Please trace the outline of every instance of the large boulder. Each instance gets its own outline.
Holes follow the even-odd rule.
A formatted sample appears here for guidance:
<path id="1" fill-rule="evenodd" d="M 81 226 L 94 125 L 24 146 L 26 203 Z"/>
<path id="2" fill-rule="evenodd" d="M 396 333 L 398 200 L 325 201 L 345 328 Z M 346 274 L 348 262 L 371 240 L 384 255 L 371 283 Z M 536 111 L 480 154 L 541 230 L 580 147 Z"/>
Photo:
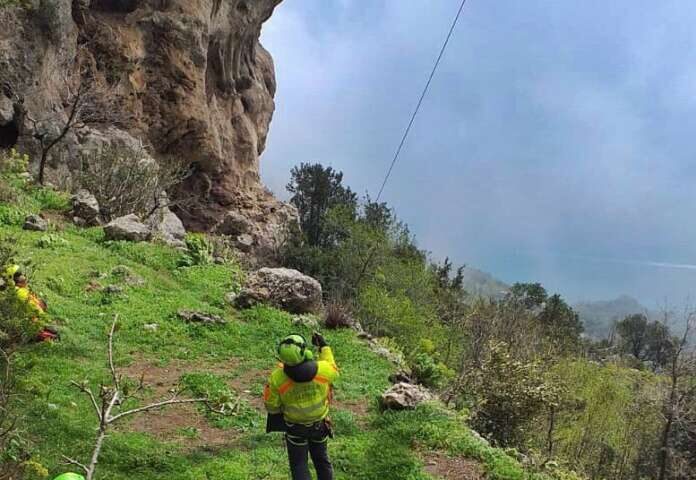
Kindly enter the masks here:
<path id="1" fill-rule="evenodd" d="M 380 401 L 383 408 L 396 410 L 413 409 L 419 405 L 434 399 L 433 395 L 425 388 L 421 386 L 402 382 L 394 385 L 381 396 Z"/>
<path id="2" fill-rule="evenodd" d="M 95 196 L 85 189 L 81 189 L 76 194 L 72 196 L 71 202 L 72 204 L 72 215 L 76 223 L 83 224 L 89 226 L 101 225 L 100 210 L 100 206 Z"/>
<path id="3" fill-rule="evenodd" d="M 169 208 L 163 208 L 154 213 L 148 220 L 147 223 L 151 230 L 152 237 L 160 240 L 171 246 L 178 247 L 183 247 L 186 234 L 186 230 L 182 222 L 177 215 L 172 212 Z"/>
<path id="4" fill-rule="evenodd" d="M 151 237 L 151 230 L 149 226 L 141 222 L 139 218 L 134 213 L 118 218 L 112 221 L 104 227 L 107 240 L 143 241 L 148 241 Z"/>
<path id="5" fill-rule="evenodd" d="M 260 303 L 269 304 L 293 313 L 316 313 L 322 308 L 322 287 L 318 281 L 296 270 L 281 268 L 262 268 L 249 276 L 244 287 L 236 299 L 236 305 L 241 308 L 246 308 Z"/>

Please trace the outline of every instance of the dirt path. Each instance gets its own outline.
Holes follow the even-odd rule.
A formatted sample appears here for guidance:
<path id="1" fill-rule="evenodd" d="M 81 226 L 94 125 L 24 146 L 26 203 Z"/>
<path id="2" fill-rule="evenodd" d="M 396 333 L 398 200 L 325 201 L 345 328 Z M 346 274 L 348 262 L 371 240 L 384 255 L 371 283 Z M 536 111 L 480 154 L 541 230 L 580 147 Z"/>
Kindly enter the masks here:
<path id="1" fill-rule="evenodd" d="M 210 424 L 197 405 L 183 404 L 145 413 L 135 417 L 121 428 L 127 431 L 146 433 L 161 441 L 175 442 L 184 445 L 187 450 L 206 448 L 215 448 L 234 445 L 243 434 L 235 429 L 220 429 Z M 138 358 L 131 365 L 121 370 L 124 375 L 135 380 L 142 378 L 147 390 L 143 398 L 149 400 L 168 398 L 177 387 L 182 376 L 192 372 L 207 372 L 225 376 L 235 375 L 241 369 L 239 361 L 233 359 L 220 364 L 205 364 L 173 360 L 165 366 L 159 366 L 149 360 Z M 228 380 L 227 384 L 255 409 L 263 408 L 262 398 L 253 394 L 250 385 L 266 373 L 253 369 L 244 369 L 242 373 Z"/>
<path id="2" fill-rule="evenodd" d="M 425 465 L 424 470 L 429 474 L 437 478 L 445 480 L 484 480 L 485 476 L 484 472 L 480 464 L 473 460 L 461 457 L 451 456 L 438 452 L 430 452 L 423 455 L 423 460 Z"/>

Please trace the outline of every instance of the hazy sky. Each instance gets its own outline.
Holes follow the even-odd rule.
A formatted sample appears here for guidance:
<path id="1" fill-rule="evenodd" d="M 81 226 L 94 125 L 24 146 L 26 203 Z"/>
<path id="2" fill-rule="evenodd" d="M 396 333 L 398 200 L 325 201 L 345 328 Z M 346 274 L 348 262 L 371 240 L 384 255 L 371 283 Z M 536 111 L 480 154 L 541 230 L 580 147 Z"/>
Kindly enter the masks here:
<path id="1" fill-rule="evenodd" d="M 424 249 L 488 271 L 505 281 L 537 281 L 573 300 L 609 298 L 626 292 L 651 307 L 666 296 L 675 303 L 696 292 L 696 248 L 696 3 L 683 0 L 494 0 L 469 0 L 429 95 L 383 197 L 412 228 Z M 285 0 L 265 26 L 261 40 L 274 56 L 278 78 L 277 110 L 261 165 L 265 183 L 281 197 L 292 166 L 301 162 L 320 162 L 344 171 L 346 182 L 356 191 L 375 195 L 460 0 Z"/>

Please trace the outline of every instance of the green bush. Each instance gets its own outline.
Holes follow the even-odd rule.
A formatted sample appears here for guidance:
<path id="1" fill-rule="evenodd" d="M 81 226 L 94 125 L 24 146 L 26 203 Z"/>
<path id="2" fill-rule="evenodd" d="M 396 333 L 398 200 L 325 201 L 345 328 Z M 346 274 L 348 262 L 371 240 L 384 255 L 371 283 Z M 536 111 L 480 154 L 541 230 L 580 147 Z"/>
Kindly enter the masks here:
<path id="1" fill-rule="evenodd" d="M 181 267 L 188 267 L 206 265 L 212 264 L 214 260 L 214 251 L 213 246 L 208 240 L 205 235 L 195 233 L 193 234 L 188 234 L 185 239 L 186 249 L 179 260 L 178 265 Z"/>
<path id="2" fill-rule="evenodd" d="M 416 382 L 431 388 L 440 388 L 446 385 L 448 381 L 454 378 L 455 372 L 444 364 L 433 357 L 432 354 L 421 352 L 416 354 L 409 360 L 409 364 L 413 378 Z"/>
<path id="3" fill-rule="evenodd" d="M 40 210 L 51 210 L 63 212 L 67 212 L 70 208 L 70 196 L 63 192 L 59 192 L 49 188 L 36 188 L 31 191 L 31 195 L 38 204 Z"/>
<path id="4" fill-rule="evenodd" d="M 562 388 L 544 375 L 544 365 L 538 362 L 525 362 L 517 360 L 511 355 L 508 344 L 498 343 L 491 346 L 481 366 L 467 373 L 466 395 L 470 395 L 473 399 L 472 414 L 472 424 L 475 429 L 488 437 L 500 446 L 511 447 L 524 445 L 527 438 L 527 428 L 539 417 L 558 404 Z"/>

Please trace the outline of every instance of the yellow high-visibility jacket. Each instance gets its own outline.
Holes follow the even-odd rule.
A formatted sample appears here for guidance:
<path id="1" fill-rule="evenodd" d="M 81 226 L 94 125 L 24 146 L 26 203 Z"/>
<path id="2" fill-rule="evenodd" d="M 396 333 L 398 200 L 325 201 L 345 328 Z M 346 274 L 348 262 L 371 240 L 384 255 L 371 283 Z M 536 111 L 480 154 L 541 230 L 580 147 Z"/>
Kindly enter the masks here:
<path id="1" fill-rule="evenodd" d="M 39 315 L 43 315 L 46 311 L 46 303 L 42 300 L 32 292 L 30 291 L 28 287 L 15 287 L 16 294 L 18 299 L 24 303 L 26 303 L 35 314 Z"/>
<path id="2" fill-rule="evenodd" d="M 332 386 L 339 374 L 331 348 L 326 346 L 321 349 L 317 363 L 318 370 L 314 378 L 307 382 L 296 382 L 289 378 L 282 367 L 278 367 L 271 373 L 269 381 L 264 390 L 264 401 L 267 411 L 273 414 L 282 412 L 286 421 L 290 423 L 309 425 L 324 419 L 328 414 Z"/>

